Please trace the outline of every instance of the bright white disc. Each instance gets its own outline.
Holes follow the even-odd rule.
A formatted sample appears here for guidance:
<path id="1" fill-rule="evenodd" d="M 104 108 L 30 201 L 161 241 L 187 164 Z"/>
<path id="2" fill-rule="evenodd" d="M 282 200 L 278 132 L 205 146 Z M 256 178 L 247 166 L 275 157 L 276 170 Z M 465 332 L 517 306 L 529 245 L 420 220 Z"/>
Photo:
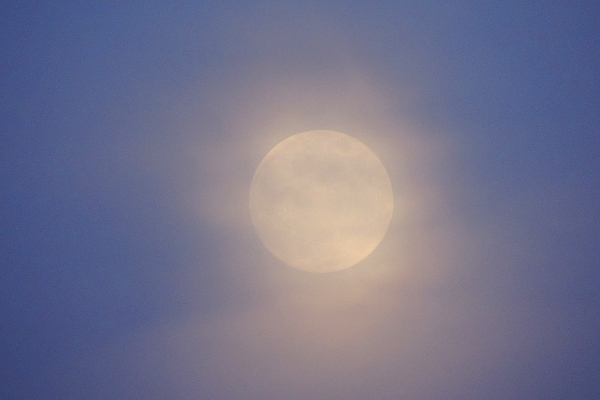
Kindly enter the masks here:
<path id="1" fill-rule="evenodd" d="M 342 133 L 324 130 L 301 133 L 290 137 L 277 145 L 266 155 L 256 170 L 250 189 L 250 210 L 252 222 L 259 237 L 266 247 L 278 258 L 288 265 L 307 271 L 324 273 L 346 269 L 367 257 L 379 244 L 387 231 L 393 211 L 393 197 L 391 183 L 385 168 L 377 156 L 360 141 Z"/>

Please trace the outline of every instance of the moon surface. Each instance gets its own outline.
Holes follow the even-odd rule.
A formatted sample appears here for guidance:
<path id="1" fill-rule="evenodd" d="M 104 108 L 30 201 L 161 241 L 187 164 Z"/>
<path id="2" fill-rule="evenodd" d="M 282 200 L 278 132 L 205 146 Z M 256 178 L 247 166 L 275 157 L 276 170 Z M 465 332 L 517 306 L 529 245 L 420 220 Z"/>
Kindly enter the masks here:
<path id="1" fill-rule="evenodd" d="M 393 195 L 391 183 L 386 170 L 380 160 L 368 147 L 358 140 L 343 133 L 327 130 L 316 130 L 297 134 L 288 138 L 277 145 L 266 155 L 257 168 L 251 184 L 249 204 L 252 223 L 260 239 L 267 249 L 287 265 L 306 271 L 321 273 L 333 272 L 349 268 L 365 258 L 379 245 L 389 226 L 393 210 Z"/>

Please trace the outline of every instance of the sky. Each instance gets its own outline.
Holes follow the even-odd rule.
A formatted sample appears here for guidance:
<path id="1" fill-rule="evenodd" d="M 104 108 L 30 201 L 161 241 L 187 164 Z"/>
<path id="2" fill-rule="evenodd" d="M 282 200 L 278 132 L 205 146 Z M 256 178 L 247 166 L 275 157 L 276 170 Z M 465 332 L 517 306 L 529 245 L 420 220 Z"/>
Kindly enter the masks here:
<path id="1" fill-rule="evenodd" d="M 281 399 L 600 399 L 600 5 L 592 1 L 279 1 L 128 1 L 95 3 L 69 0 L 59 2 L 15 1 L 0 4 L 0 397 L 4 399 Z M 361 140 L 378 155 L 388 172 L 394 192 L 394 214 L 386 236 L 372 255 L 346 271 L 317 275 L 287 267 L 264 248 L 251 226 L 247 196 L 255 169 L 272 147 L 293 134 L 318 129 L 339 131 Z"/>

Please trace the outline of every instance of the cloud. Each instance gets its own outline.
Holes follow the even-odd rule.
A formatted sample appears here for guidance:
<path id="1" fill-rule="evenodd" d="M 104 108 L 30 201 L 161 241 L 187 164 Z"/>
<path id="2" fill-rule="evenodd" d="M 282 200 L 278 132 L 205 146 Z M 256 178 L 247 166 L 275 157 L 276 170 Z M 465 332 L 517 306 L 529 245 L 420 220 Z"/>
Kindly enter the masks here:
<path id="1" fill-rule="evenodd" d="M 221 93 L 221 103 L 213 106 L 220 122 L 209 127 L 192 112 L 178 129 L 184 129 L 175 156 L 187 159 L 193 173 L 182 174 L 175 186 L 180 188 L 181 206 L 192 222 L 219 238 L 215 265 L 226 278 L 215 291 L 224 298 L 239 296 L 235 291 L 243 292 L 244 301 L 228 302 L 209 316 L 205 312 L 136 334 L 137 350 L 123 354 L 107 349 L 98 364 L 111 364 L 124 357 L 132 364 L 144 363 L 150 376 L 167 367 L 164 386 L 182 398 L 202 397 L 199 393 L 215 393 L 216 398 L 306 398 L 310 396 L 350 399 L 376 395 L 380 398 L 415 397 L 421 394 L 459 393 L 516 348 L 509 341 L 515 318 L 466 285 L 483 254 L 484 236 L 460 220 L 445 200 L 444 187 L 439 185 L 440 170 L 458 146 L 448 141 L 434 142 L 430 133 L 418 132 L 391 111 L 384 92 L 354 71 L 333 75 L 326 85 L 318 80 L 286 79 L 248 84 L 231 99 Z M 307 273 L 287 267 L 265 250 L 252 229 L 248 207 L 248 193 L 252 176 L 262 157 L 278 142 L 295 133 L 317 128 L 334 129 L 353 135 L 375 150 L 388 170 L 394 191 L 395 212 L 387 237 L 370 257 L 348 270 L 324 275 Z M 203 289 L 204 261 L 199 258 L 179 290 L 186 292 Z M 145 354 L 162 355 L 148 361 Z"/>

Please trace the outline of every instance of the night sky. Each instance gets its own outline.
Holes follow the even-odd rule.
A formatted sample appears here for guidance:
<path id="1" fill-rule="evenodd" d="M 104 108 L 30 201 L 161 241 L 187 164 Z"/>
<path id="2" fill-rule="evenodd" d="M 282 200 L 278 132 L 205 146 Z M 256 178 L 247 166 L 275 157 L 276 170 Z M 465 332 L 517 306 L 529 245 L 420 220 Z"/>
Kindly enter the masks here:
<path id="1" fill-rule="evenodd" d="M 405 399 L 600 399 L 600 4 L 593 1 L 236 1 L 158 1 L 65 2 L 5 1 L 0 6 L 0 399 L 398 400 Z M 394 215 L 387 235 L 372 255 L 346 271 L 315 275 L 288 267 L 266 250 L 251 227 L 247 195 L 256 167 L 272 147 L 293 134 L 319 129 L 341 131 L 362 141 L 377 154 L 388 171 L 394 191 Z"/>

